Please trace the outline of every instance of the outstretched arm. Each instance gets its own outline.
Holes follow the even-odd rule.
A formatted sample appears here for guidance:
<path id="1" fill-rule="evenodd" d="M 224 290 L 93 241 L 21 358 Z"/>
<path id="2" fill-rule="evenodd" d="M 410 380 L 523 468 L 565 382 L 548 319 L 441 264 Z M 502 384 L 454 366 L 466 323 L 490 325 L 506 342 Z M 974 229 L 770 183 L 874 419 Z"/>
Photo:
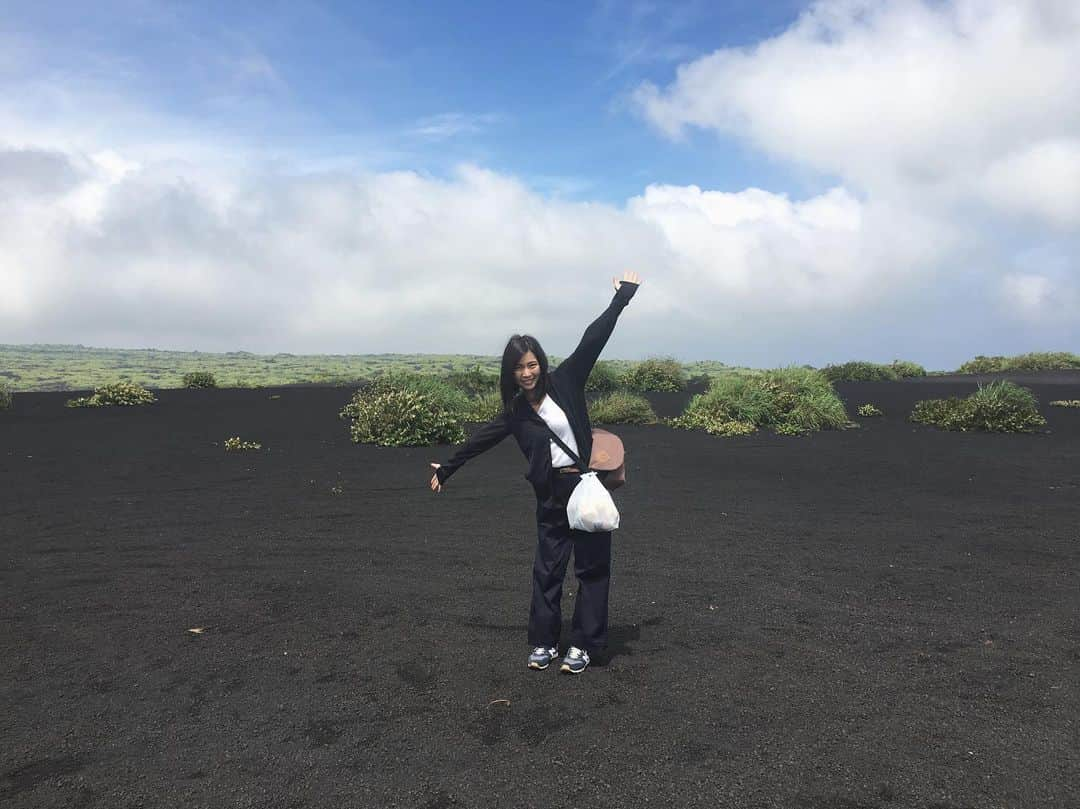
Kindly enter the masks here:
<path id="1" fill-rule="evenodd" d="M 557 371 L 575 385 L 583 388 L 601 352 L 611 335 L 619 315 L 636 292 L 641 283 L 636 272 L 626 272 L 622 281 L 613 280 L 616 290 L 614 297 L 606 310 L 588 326 L 577 348 L 558 366 Z"/>
<path id="2" fill-rule="evenodd" d="M 438 465 L 432 464 L 435 470 L 432 488 L 438 491 L 446 480 L 450 476 L 467 461 L 493 447 L 503 440 L 510 432 L 510 419 L 504 411 L 494 419 L 486 424 L 475 434 L 446 462 Z"/>

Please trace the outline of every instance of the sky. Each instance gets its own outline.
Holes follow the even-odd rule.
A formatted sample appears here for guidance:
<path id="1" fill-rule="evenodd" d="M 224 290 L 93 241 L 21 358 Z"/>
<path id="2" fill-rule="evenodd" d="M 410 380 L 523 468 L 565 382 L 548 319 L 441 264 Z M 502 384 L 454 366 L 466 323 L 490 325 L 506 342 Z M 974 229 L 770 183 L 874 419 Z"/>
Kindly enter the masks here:
<path id="1" fill-rule="evenodd" d="M 566 356 L 613 295 L 612 278 L 634 270 L 643 281 L 604 352 L 605 358 L 673 357 L 759 367 L 902 358 L 945 370 L 977 355 L 1080 349 L 1080 6 L 1071 0 L 878 0 L 542 3 L 434 2 L 215 3 L 101 0 L 89 16 L 79 4 L 0 2 L 0 343 L 77 343 L 89 346 L 270 353 L 402 353 L 499 355 L 511 334 L 534 334 L 550 355 Z"/>

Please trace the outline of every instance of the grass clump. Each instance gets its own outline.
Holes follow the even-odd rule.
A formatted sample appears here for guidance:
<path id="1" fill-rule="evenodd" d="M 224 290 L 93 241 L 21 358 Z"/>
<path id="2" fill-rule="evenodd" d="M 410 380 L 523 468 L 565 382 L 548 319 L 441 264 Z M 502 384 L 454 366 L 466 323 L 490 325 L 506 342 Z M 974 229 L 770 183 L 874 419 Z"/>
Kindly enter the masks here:
<path id="1" fill-rule="evenodd" d="M 6 410 L 12 408 L 13 395 L 11 389 L 5 381 L 0 380 L 0 410 Z"/>
<path id="2" fill-rule="evenodd" d="M 643 360 L 626 371 L 621 378 L 621 386 L 630 390 L 642 392 L 649 391 L 660 391 L 677 392 L 685 389 L 687 384 L 685 369 L 674 357 L 654 357 Z"/>
<path id="3" fill-rule="evenodd" d="M 355 393 L 350 401 L 339 413 L 339 417 L 350 420 L 350 436 L 355 443 L 370 443 L 385 446 L 424 446 L 442 443 L 456 444 L 465 440 L 466 434 L 461 424 L 473 408 L 467 395 L 441 379 L 432 376 L 405 372 L 390 372 L 375 378 Z"/>
<path id="4" fill-rule="evenodd" d="M 1080 356 L 1067 352 L 1033 352 L 1011 357 L 998 355 L 990 356 L 979 355 L 961 365 L 955 373 L 990 373 L 1008 371 L 1024 371 L 1065 370 L 1080 369 Z"/>
<path id="5" fill-rule="evenodd" d="M 589 422 L 605 424 L 654 424 L 658 422 L 656 415 L 647 399 L 637 394 L 626 391 L 616 391 L 598 398 L 588 404 Z"/>
<path id="6" fill-rule="evenodd" d="M 1050 406 L 1072 408 L 1080 408 L 1080 400 L 1056 400 L 1049 402 Z"/>
<path id="7" fill-rule="evenodd" d="M 821 372 L 829 382 L 870 381 L 894 381 L 900 378 L 898 371 L 892 366 L 879 364 L 863 361 L 853 361 L 837 365 L 828 365 L 821 369 Z"/>
<path id="8" fill-rule="evenodd" d="M 256 442 L 241 440 L 239 436 L 227 438 L 224 442 L 224 447 L 226 451 L 256 450 L 261 449 L 261 444 Z"/>
<path id="9" fill-rule="evenodd" d="M 1030 390 L 1006 380 L 999 380 L 984 387 L 980 385 L 977 391 L 965 398 L 951 397 L 917 402 L 910 417 L 911 421 L 937 426 L 943 429 L 961 431 L 1012 432 L 1033 432 L 1035 428 L 1046 424 L 1046 420 L 1038 413 L 1037 400 Z"/>
<path id="10" fill-rule="evenodd" d="M 209 372 L 200 371 L 187 373 L 182 376 L 182 383 L 183 387 L 192 389 L 217 388 L 217 382 L 215 376 Z"/>
<path id="11" fill-rule="evenodd" d="M 154 403 L 156 400 L 152 392 L 136 383 L 128 381 L 121 381 L 97 387 L 93 394 L 87 397 L 78 397 L 67 401 L 66 407 L 134 406 Z"/>
<path id="12" fill-rule="evenodd" d="M 694 396 L 682 415 L 667 422 L 673 427 L 700 428 L 717 435 L 747 434 L 755 429 L 766 427 L 781 435 L 794 435 L 818 430 L 843 428 L 850 424 L 843 404 L 823 372 L 796 366 L 714 378 L 708 391 Z"/>
<path id="13" fill-rule="evenodd" d="M 864 417 L 869 417 L 882 416 L 883 412 L 871 403 L 867 403 L 860 406 L 857 410 L 858 415 Z"/>

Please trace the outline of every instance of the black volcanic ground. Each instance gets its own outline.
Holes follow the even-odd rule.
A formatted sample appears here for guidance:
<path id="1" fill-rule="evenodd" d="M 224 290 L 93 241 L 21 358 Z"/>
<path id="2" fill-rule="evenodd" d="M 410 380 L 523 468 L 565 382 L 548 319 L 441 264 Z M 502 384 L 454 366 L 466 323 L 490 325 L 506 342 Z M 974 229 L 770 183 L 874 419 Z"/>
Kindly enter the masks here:
<path id="1" fill-rule="evenodd" d="M 64 409 L 69 393 L 16 394 L 14 410 L 0 414 L 0 805 L 14 807 L 768 807 L 826 809 L 1080 806 L 1080 411 L 1047 407 L 1050 399 L 1080 399 L 1080 372 L 1016 376 L 1038 395 L 1049 432 L 1035 435 L 951 434 L 905 421 L 916 399 L 972 392 L 975 377 L 836 385 L 850 410 L 871 401 L 887 414 L 856 429 L 790 439 L 766 433 L 731 440 L 659 426 L 614 426 L 627 446 L 628 485 L 614 494 L 623 517 L 614 547 L 610 653 L 578 678 L 528 670 L 526 630 L 536 505 L 512 438 L 463 467 L 438 495 L 429 490 L 430 461 L 443 461 L 452 449 L 354 446 L 337 414 L 351 391 L 320 387 L 160 392 L 160 402 L 145 408 Z M 220 444 L 232 434 L 264 443 L 260 452 L 226 453 Z M 661 416 L 679 413 L 688 395 L 650 395 Z M 568 574 L 565 613 L 572 609 L 573 574 Z"/>

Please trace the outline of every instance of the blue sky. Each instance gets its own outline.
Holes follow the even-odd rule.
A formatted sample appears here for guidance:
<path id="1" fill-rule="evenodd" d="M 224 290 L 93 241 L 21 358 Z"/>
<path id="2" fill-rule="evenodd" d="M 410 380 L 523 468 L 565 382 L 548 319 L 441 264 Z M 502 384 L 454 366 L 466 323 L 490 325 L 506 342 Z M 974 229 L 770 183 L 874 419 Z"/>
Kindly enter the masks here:
<path id="1" fill-rule="evenodd" d="M 547 4 L 443 3 L 179 3 L 132 0 L 97 5 L 0 3 L 0 342 L 72 342 L 123 347 L 345 353 L 498 353 L 510 333 L 534 332 L 551 354 L 565 355 L 608 299 L 611 277 L 632 268 L 646 281 L 607 354 L 627 358 L 662 355 L 762 366 L 903 357 L 950 368 L 978 353 L 1077 349 L 1080 270 L 1080 6 L 1023 0 L 926 0 Z"/>
<path id="2" fill-rule="evenodd" d="M 788 26 L 804 3 L 721 3 L 572 3 L 507 6 L 496 2 L 322 3 L 103 3 L 94 15 L 79 14 L 80 4 L 8 4 L 5 28 L 31 36 L 42 47 L 29 71 L 34 76 L 49 72 L 121 88 L 141 105 L 194 126 L 307 157 L 359 161 L 374 169 L 411 169 L 443 174 L 463 160 L 527 178 L 550 193 L 619 201 L 653 181 L 735 189 L 747 187 L 817 189 L 821 182 L 788 170 L 734 141 L 693 133 L 677 144 L 636 123 L 627 98 L 642 80 L 669 81 L 677 64 L 721 46 L 745 47 Z"/>

